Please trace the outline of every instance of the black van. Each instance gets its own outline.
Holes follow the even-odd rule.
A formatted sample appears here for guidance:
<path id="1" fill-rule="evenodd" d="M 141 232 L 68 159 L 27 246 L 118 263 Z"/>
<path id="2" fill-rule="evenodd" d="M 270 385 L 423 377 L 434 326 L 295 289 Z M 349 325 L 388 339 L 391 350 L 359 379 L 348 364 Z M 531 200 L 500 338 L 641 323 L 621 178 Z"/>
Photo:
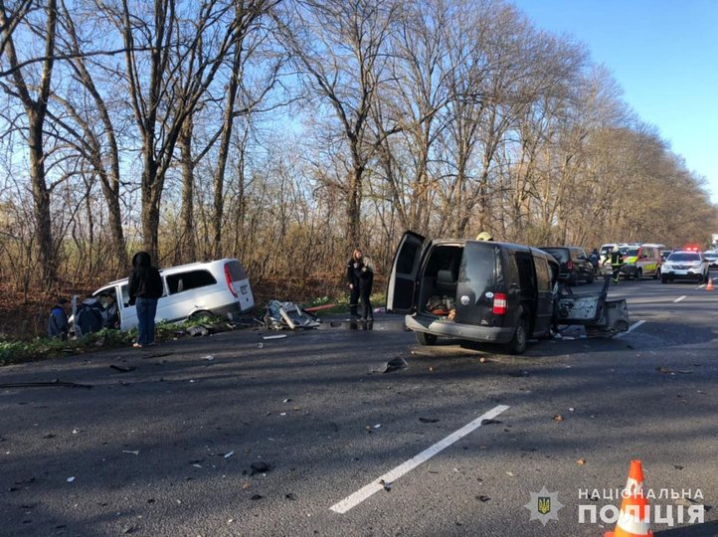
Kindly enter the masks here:
<path id="1" fill-rule="evenodd" d="M 567 282 L 567 285 L 576 286 L 579 281 L 584 281 L 589 284 L 593 283 L 596 276 L 594 267 L 583 249 L 576 247 L 541 247 L 540 249 L 549 253 L 559 262 L 559 280 Z"/>
<path id="2" fill-rule="evenodd" d="M 558 273 L 558 265 L 553 257 L 538 249 L 516 244 L 470 240 L 426 240 L 422 236 L 412 232 L 405 232 L 395 256 L 387 293 L 387 312 L 407 314 L 405 320 L 406 326 L 415 332 L 418 342 L 424 345 L 434 344 L 439 336 L 506 345 L 510 353 L 520 354 L 525 351 L 528 339 L 550 335 L 554 310 L 554 287 Z"/>

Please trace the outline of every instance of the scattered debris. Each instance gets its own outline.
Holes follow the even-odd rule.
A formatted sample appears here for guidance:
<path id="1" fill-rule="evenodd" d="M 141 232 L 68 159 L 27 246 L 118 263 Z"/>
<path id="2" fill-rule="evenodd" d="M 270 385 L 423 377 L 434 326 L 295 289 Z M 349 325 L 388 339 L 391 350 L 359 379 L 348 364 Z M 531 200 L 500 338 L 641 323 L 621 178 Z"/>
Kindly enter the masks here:
<path id="1" fill-rule="evenodd" d="M 289 493 L 285 495 L 285 499 L 292 500 L 296 500 L 297 498 L 295 494 L 293 493 Z"/>
<path id="2" fill-rule="evenodd" d="M 127 454 L 132 454 L 136 456 L 138 456 L 140 452 L 138 451 L 140 450 L 123 450 L 122 453 Z"/>
<path id="3" fill-rule="evenodd" d="M 693 373 L 693 371 L 687 370 L 679 370 L 673 369 L 669 367 L 663 366 L 658 366 L 656 369 L 658 372 L 666 374 L 674 374 L 678 373 L 683 374 L 689 374 Z"/>
<path id="4" fill-rule="evenodd" d="M 232 450 L 223 455 L 224 458 L 227 459 L 233 456 L 234 455 L 234 451 Z"/>
<path id="5" fill-rule="evenodd" d="M 215 359 L 214 356 L 210 355 L 208 355 L 203 357 L 203 360 L 208 361 L 213 361 Z"/>
<path id="6" fill-rule="evenodd" d="M 487 496 L 483 495 L 478 495 L 477 494 L 476 499 L 484 503 L 490 501 L 491 498 Z"/>
<path id="7" fill-rule="evenodd" d="M 202 337 L 210 335 L 210 331 L 208 327 L 201 325 L 197 325 L 186 330 L 187 335 L 193 337 L 202 336 Z"/>
<path id="8" fill-rule="evenodd" d="M 372 427 L 375 429 L 379 429 L 381 426 L 381 424 L 376 424 Z"/>
<path id="9" fill-rule="evenodd" d="M 93 388 L 92 385 L 81 384 L 73 382 L 61 381 L 58 378 L 51 381 L 39 382 L 4 383 L 0 384 L 0 389 L 7 389 L 29 387 L 60 387 L 83 388 Z"/>
<path id="10" fill-rule="evenodd" d="M 502 424 L 503 422 L 499 420 L 493 419 L 483 419 L 481 422 L 482 427 L 484 425 Z"/>
<path id="11" fill-rule="evenodd" d="M 76 477 L 70 477 L 65 480 L 69 483 L 70 483 L 74 482 L 75 478 Z"/>
<path id="12" fill-rule="evenodd" d="M 487 363 L 493 361 L 486 357 L 480 357 L 479 360 L 480 363 Z"/>
<path id="13" fill-rule="evenodd" d="M 258 494 L 256 494 L 252 496 L 251 499 L 252 500 L 256 501 L 257 500 L 263 499 L 263 496 Z"/>
<path id="14" fill-rule="evenodd" d="M 433 418 L 428 418 L 418 417 L 419 421 L 423 423 L 435 423 L 440 421 L 439 419 Z"/>
<path id="15" fill-rule="evenodd" d="M 287 398 L 283 400 L 283 403 L 287 403 L 292 402 L 292 399 L 291 398 Z"/>
<path id="16" fill-rule="evenodd" d="M 525 370 L 519 370 L 521 371 L 516 371 L 508 373 L 509 376 L 514 377 L 526 377 L 530 376 L 530 375 L 529 371 Z"/>
<path id="17" fill-rule="evenodd" d="M 262 343 L 258 343 L 257 346 L 257 348 L 262 349 L 264 346 L 264 344 Z"/>
<path id="18" fill-rule="evenodd" d="M 124 367 L 116 365 L 112 364 L 114 365 L 110 365 L 110 368 L 117 371 L 124 373 L 134 371 L 138 368 L 134 367 Z"/>
<path id="19" fill-rule="evenodd" d="M 677 470 L 682 470 L 685 468 L 682 466 L 678 465 L 674 465 L 674 468 Z"/>
<path id="20" fill-rule="evenodd" d="M 271 330 L 281 330 L 287 328 L 294 330 L 298 328 L 307 329 L 317 328 L 322 322 L 309 311 L 292 302 L 280 302 L 276 300 L 272 300 L 267 305 L 264 319 L 264 323 L 267 328 Z M 321 309 L 328 309 L 323 307 L 318 307 Z M 319 311 L 315 308 L 314 311 Z"/>
<path id="21" fill-rule="evenodd" d="M 563 416 L 559 414 L 555 414 L 553 417 L 553 420 L 559 422 L 565 421 L 564 420 Z"/>
<path id="22" fill-rule="evenodd" d="M 251 464 L 251 469 L 250 476 L 266 473 L 270 471 L 270 466 L 266 462 L 260 461 L 256 461 Z"/>
<path id="23" fill-rule="evenodd" d="M 382 478 L 379 482 L 383 487 L 385 491 L 390 492 L 392 487 L 392 484 L 388 482 L 387 482 L 383 479 Z"/>
<path id="24" fill-rule="evenodd" d="M 585 459 L 581 458 L 576 461 L 579 466 L 581 466 L 585 465 L 587 461 Z"/>
<path id="25" fill-rule="evenodd" d="M 404 358 L 397 357 L 389 361 L 379 365 L 380 366 L 371 367 L 369 373 L 387 373 L 389 372 L 407 368 L 408 364 Z"/>
<path id="26" fill-rule="evenodd" d="M 278 335 L 268 336 L 264 336 L 263 339 L 266 340 L 282 339 L 287 337 L 287 335 L 285 334 L 283 335 Z"/>

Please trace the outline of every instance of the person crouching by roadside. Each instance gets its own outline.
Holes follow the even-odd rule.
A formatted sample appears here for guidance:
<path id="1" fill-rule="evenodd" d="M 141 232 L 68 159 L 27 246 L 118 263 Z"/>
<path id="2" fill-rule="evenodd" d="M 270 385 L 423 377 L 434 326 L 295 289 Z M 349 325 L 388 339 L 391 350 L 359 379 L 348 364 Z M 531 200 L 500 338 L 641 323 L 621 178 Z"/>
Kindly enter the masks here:
<path id="1" fill-rule="evenodd" d="M 150 255 L 144 251 L 135 253 L 132 262 L 133 268 L 129 278 L 129 304 L 136 306 L 138 322 L 138 341 L 132 345 L 138 348 L 154 344 L 155 320 L 158 299 L 163 295 L 163 284 L 158 269 L 152 266 Z"/>
<path id="2" fill-rule="evenodd" d="M 48 337 L 53 338 L 58 338 L 64 341 L 68 339 L 69 324 L 67 314 L 65 310 L 66 304 L 69 302 L 64 298 L 60 298 L 54 306 L 52 307 L 48 323 Z"/>
<path id="3" fill-rule="evenodd" d="M 350 290 L 350 315 L 352 320 L 356 320 L 358 316 L 358 304 L 360 297 L 362 302 L 362 320 L 369 321 L 373 320 L 373 315 L 370 300 L 370 296 L 372 291 L 374 274 L 372 265 L 369 259 L 364 257 L 361 249 L 355 249 L 347 265 L 347 277 Z"/>

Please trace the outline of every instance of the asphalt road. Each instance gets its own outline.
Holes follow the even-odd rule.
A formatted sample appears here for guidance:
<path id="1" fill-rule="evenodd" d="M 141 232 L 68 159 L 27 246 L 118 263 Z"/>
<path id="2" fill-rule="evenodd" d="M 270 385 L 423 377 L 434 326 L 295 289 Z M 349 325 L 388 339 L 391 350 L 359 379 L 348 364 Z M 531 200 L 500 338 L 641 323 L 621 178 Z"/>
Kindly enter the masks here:
<path id="1" fill-rule="evenodd" d="M 443 342 L 434 347 L 420 347 L 395 317 L 380 316 L 370 331 L 339 327 L 285 335 L 284 339 L 262 340 L 267 332 L 247 330 L 164 344 L 149 350 L 128 349 L 2 368 L 0 384 L 63 380 L 93 387 L 0 388 L 0 534 L 16 536 L 307 536 L 598 536 L 615 524 L 579 522 L 579 509 L 618 507 L 621 501 L 605 496 L 625 485 L 631 459 L 642 460 L 646 487 L 656 493 L 650 504 L 688 520 L 688 506 L 705 505 L 702 524 L 651 524 L 656 537 L 718 536 L 718 374 L 716 334 L 718 294 L 688 283 L 622 282 L 610 295 L 628 298 L 632 331 L 615 339 L 584 338 L 580 329 L 565 330 L 565 339 L 535 342 L 524 356 L 506 356 L 494 348 Z M 533 507 L 543 486 L 552 499 L 552 508 L 542 519 Z M 399 356 L 406 360 L 408 368 L 380 374 L 369 371 Z M 681 500 L 659 497 L 663 490 L 682 496 Z M 602 498 L 584 498 L 595 490 Z M 597 283 L 577 290 L 599 289 Z"/>

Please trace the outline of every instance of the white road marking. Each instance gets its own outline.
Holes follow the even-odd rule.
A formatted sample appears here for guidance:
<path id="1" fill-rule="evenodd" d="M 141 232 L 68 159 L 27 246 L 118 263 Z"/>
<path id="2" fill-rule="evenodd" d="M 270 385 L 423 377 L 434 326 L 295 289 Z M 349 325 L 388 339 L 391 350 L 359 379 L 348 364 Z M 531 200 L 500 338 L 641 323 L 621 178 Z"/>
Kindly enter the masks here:
<path id="1" fill-rule="evenodd" d="M 619 338 L 631 332 L 642 325 L 647 321 L 643 320 L 640 320 L 630 326 L 628 330 L 617 335 L 616 338 Z"/>
<path id="2" fill-rule="evenodd" d="M 704 288 L 706 284 L 702 284 L 698 286 L 697 289 L 702 289 Z"/>
<path id="3" fill-rule="evenodd" d="M 688 297 L 684 295 L 685 296 L 682 296 L 673 301 L 674 303 L 678 303 L 684 300 L 684 299 Z"/>
<path id="4" fill-rule="evenodd" d="M 384 489 L 384 484 L 390 484 L 443 450 L 481 426 L 483 420 L 492 419 L 511 407 L 504 405 L 499 405 L 415 456 L 381 476 L 371 483 L 330 507 L 332 511 L 342 515 L 377 492 Z"/>

